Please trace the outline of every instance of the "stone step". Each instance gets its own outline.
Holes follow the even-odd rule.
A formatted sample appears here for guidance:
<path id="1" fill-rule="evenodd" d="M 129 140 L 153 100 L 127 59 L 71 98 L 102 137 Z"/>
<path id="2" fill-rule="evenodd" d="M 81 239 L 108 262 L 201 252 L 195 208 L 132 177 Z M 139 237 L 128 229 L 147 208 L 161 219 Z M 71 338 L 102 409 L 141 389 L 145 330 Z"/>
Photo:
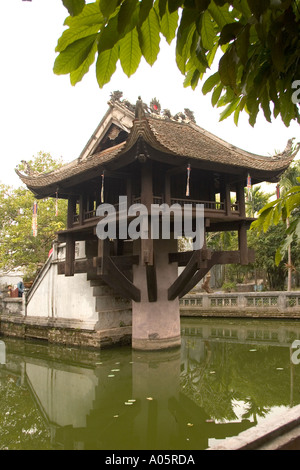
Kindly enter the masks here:
<path id="1" fill-rule="evenodd" d="M 106 296 L 110 295 L 111 296 L 115 296 L 113 289 L 107 285 L 104 284 L 102 285 L 93 286 L 93 296 L 96 297 Z"/>
<path id="2" fill-rule="evenodd" d="M 96 310 L 97 312 L 117 309 L 127 309 L 131 307 L 131 301 L 118 296 L 108 295 L 102 295 L 96 297 Z"/>

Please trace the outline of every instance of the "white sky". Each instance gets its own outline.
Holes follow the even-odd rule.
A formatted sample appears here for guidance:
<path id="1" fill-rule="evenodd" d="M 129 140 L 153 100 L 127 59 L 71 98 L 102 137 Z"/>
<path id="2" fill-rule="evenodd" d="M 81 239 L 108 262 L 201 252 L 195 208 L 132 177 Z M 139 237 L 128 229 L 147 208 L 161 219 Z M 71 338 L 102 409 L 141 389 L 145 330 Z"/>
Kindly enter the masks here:
<path id="1" fill-rule="evenodd" d="M 223 122 L 219 123 L 220 109 L 211 108 L 210 96 L 203 97 L 200 86 L 195 91 L 183 88 L 183 78 L 175 63 L 174 48 L 163 44 L 158 60 L 152 68 L 144 62 L 137 73 L 128 79 L 118 65 L 118 71 L 102 90 L 98 86 L 93 68 L 75 88 L 71 86 L 68 76 L 55 76 L 52 70 L 56 55 L 55 50 L 57 41 L 64 29 L 63 22 L 68 13 L 60 0 L 33 0 L 27 3 L 20 0 L 1 0 L 0 35 L 1 59 L 0 90 L 0 153 L 1 171 L 0 182 L 8 184 L 19 185 L 20 181 L 13 170 L 21 160 L 29 160 L 40 151 L 48 152 L 54 157 L 61 157 L 67 162 L 77 158 L 108 108 L 107 102 L 113 90 L 123 90 L 123 97 L 135 104 L 139 94 L 147 105 L 155 96 L 160 102 L 162 109 L 168 108 L 173 115 L 187 107 L 194 111 L 197 124 L 234 145 L 257 154 L 270 155 L 276 150 L 283 151 L 289 138 L 294 137 L 300 142 L 300 133 L 298 124 L 294 123 L 287 129 L 279 118 L 271 124 L 267 123 L 261 112 L 254 130 L 248 123 L 247 116 L 241 117 L 239 127 L 235 126 L 231 117 Z"/>

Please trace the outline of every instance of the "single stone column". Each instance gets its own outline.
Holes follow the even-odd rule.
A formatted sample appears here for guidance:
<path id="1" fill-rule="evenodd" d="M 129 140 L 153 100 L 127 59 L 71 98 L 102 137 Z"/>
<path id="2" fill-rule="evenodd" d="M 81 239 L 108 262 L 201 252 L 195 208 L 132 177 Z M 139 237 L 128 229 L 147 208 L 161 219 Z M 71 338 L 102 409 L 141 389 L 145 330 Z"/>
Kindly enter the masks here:
<path id="1" fill-rule="evenodd" d="M 133 274 L 134 278 L 133 282 L 141 291 L 141 302 L 132 302 L 132 348 L 142 350 L 157 350 L 180 346 L 181 342 L 180 327 L 180 321 L 179 298 L 172 301 L 168 301 L 168 289 L 178 276 L 178 263 L 169 263 L 168 252 L 177 252 L 177 240 L 154 240 L 155 265 L 157 281 L 157 301 L 149 303 L 148 294 L 146 272 L 146 267 L 142 263 L 138 266 L 134 266 Z M 140 240 L 136 240 L 134 250 L 137 254 L 140 250 Z"/>

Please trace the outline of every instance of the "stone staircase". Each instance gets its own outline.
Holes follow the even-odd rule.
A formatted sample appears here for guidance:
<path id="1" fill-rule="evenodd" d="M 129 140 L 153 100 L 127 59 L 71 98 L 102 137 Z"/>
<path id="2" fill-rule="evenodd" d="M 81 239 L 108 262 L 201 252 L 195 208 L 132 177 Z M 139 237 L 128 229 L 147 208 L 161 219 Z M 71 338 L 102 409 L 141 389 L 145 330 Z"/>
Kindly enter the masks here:
<path id="1" fill-rule="evenodd" d="M 93 286 L 93 295 L 95 298 L 95 307 L 99 320 L 96 329 L 103 330 L 115 328 L 131 327 L 132 321 L 132 314 L 131 301 L 123 298 L 115 294 L 112 288 L 107 285 L 100 279 L 93 279 L 89 281 L 92 288 Z"/>

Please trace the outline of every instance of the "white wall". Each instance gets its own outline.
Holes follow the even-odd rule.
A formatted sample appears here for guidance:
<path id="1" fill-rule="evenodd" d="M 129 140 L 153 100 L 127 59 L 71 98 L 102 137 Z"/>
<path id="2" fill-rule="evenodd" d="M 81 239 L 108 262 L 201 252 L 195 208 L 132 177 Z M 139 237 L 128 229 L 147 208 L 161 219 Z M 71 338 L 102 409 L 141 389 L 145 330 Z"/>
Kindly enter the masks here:
<path id="1" fill-rule="evenodd" d="M 87 274 L 76 274 L 72 277 L 67 277 L 57 274 L 57 262 L 63 260 L 64 256 L 64 247 L 62 244 L 57 251 L 55 247 L 53 256 L 47 263 L 40 274 L 33 287 L 28 298 L 26 313 L 28 317 L 46 317 L 54 319 L 63 319 L 78 320 L 85 323 L 80 327 L 93 328 L 98 319 L 98 315 L 95 308 L 96 299 L 93 295 L 93 288 L 87 280 Z M 83 258 L 85 254 L 80 245 L 76 252 L 76 259 Z"/>

